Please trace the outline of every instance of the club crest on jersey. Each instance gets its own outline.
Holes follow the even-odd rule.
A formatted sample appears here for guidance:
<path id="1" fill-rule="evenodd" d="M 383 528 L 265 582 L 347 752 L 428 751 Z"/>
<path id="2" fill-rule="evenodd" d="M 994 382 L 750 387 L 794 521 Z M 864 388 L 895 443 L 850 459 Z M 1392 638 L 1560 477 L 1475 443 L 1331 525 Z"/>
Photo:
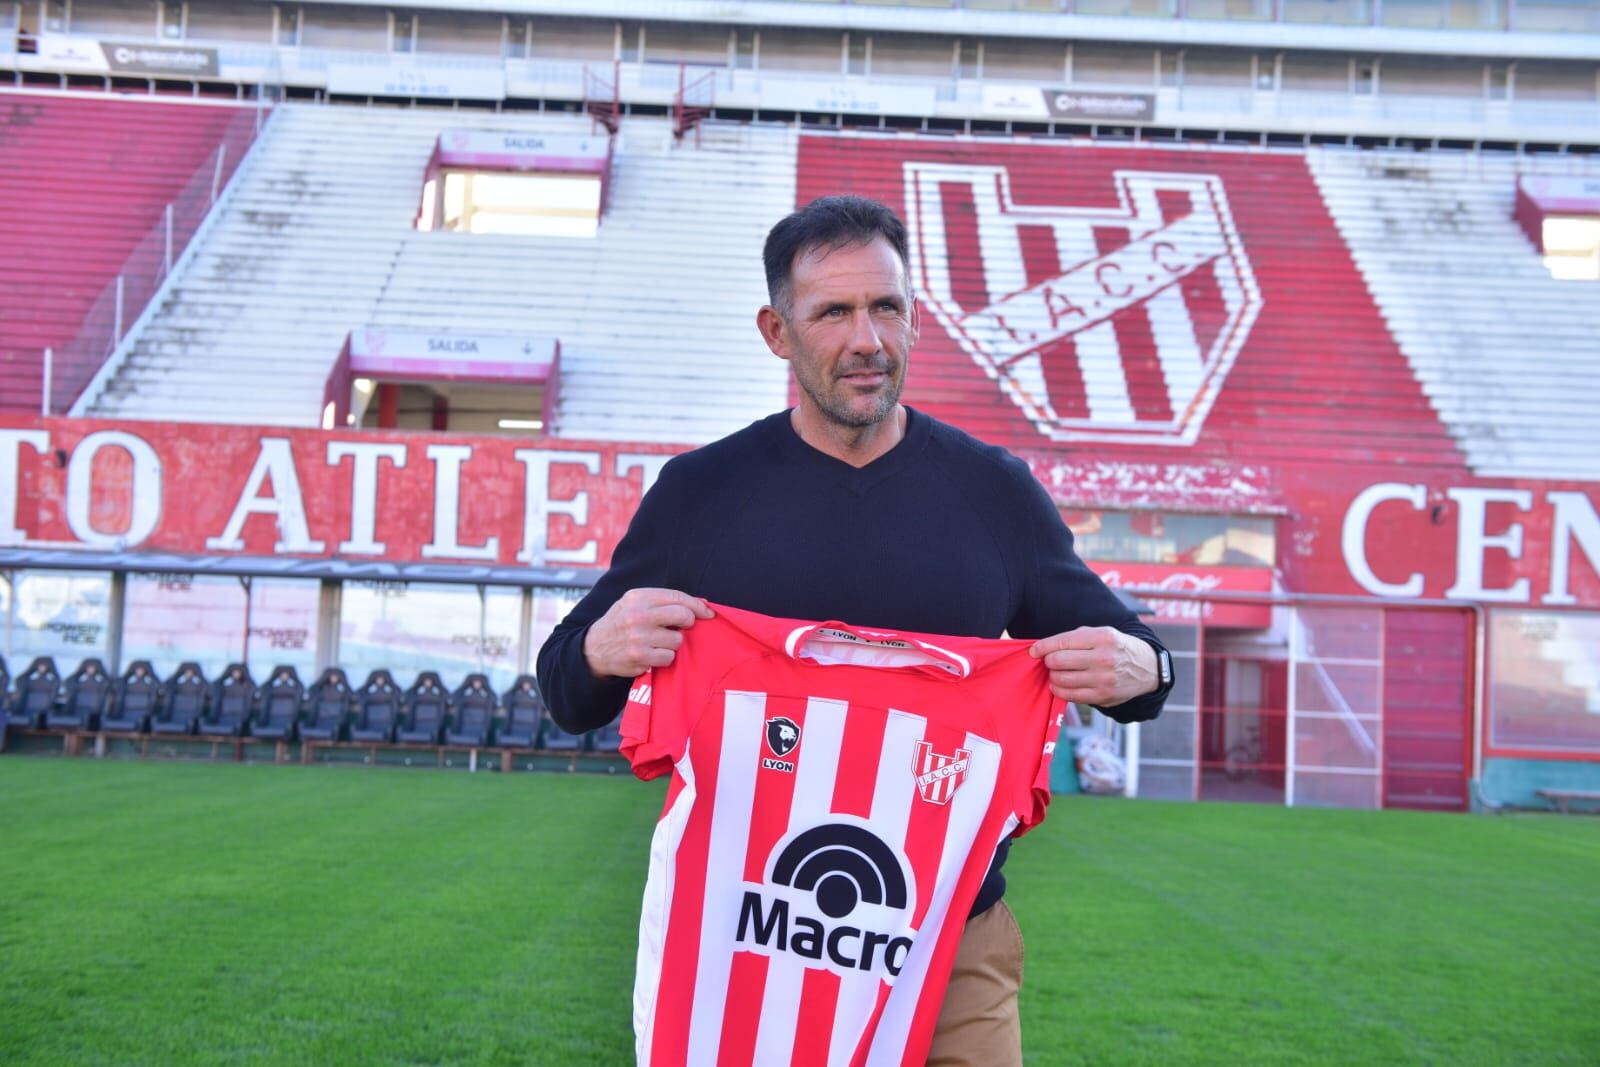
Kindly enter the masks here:
<path id="1" fill-rule="evenodd" d="M 746 883 L 735 933 L 736 948 L 769 956 L 792 954 L 842 976 L 860 972 L 874 973 L 890 983 L 899 975 L 916 934 L 909 921 L 916 897 L 909 862 L 892 847 L 861 822 L 836 821 L 804 828 L 780 841 L 769 855 L 765 883 Z"/>
<path id="2" fill-rule="evenodd" d="M 1262 297 L 1234 222 L 1219 175 L 1117 170 L 1105 192 L 1115 206 L 1015 204 L 1006 167 L 907 161 L 903 170 L 913 283 L 944 330 L 1043 435 L 1055 440 L 1192 445 L 1262 307 Z"/>
<path id="3" fill-rule="evenodd" d="M 793 719 L 779 716 L 765 721 L 765 737 L 767 748 L 773 755 L 763 755 L 761 759 L 761 768 L 793 774 L 796 766 L 794 761 L 782 758 L 794 750 L 800 742 L 800 727 Z"/>
<path id="4" fill-rule="evenodd" d="M 917 741 L 915 748 L 913 770 L 919 795 L 922 800 L 941 805 L 947 804 L 966 778 L 970 762 L 971 750 L 958 748 L 953 755 L 943 755 L 935 752 L 931 743 L 926 741 Z"/>

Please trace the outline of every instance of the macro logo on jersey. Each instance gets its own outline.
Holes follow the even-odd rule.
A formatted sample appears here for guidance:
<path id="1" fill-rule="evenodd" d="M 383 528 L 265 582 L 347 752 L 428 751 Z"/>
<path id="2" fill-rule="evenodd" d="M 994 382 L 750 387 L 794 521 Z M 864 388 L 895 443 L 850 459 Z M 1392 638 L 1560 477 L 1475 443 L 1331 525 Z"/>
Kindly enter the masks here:
<path id="1" fill-rule="evenodd" d="M 1110 178 L 1115 206 L 1021 205 L 1014 203 L 1006 167 L 911 161 L 903 165 L 913 284 L 940 324 L 1041 434 L 1056 440 L 1192 445 L 1262 306 L 1261 294 L 1232 217 L 1222 180 L 1217 175 L 1116 169 Z"/>
<path id="2" fill-rule="evenodd" d="M 958 748 L 953 755 L 943 755 L 934 751 L 931 743 L 919 740 L 915 746 L 913 766 L 919 796 L 924 800 L 937 804 L 947 804 L 966 777 L 970 762 L 971 750 Z"/>
<path id="3" fill-rule="evenodd" d="M 812 826 L 786 836 L 771 852 L 764 884 L 746 883 L 738 917 L 735 939 L 737 948 L 772 956 L 791 954 L 841 975 L 862 972 L 872 973 L 891 983 L 903 966 L 915 932 L 909 925 L 910 903 L 916 898 L 908 861 L 862 823 L 839 820 Z"/>

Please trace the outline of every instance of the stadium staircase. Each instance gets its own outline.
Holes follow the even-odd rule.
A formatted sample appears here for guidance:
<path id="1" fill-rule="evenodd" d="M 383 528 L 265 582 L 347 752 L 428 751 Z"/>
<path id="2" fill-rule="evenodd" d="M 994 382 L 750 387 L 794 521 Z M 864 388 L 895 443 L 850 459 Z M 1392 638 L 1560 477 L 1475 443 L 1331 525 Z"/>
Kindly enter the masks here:
<path id="1" fill-rule="evenodd" d="M 0 91 L 0 230 L 6 237 L 0 244 L 0 413 L 38 413 L 44 348 L 60 350 L 76 336 L 86 316 L 138 246 L 162 220 L 164 210 L 214 152 L 239 110 L 231 106 L 210 106 L 97 96 Z"/>
<path id="2" fill-rule="evenodd" d="M 1424 390 L 1475 472 L 1482 476 L 1596 478 L 1600 446 L 1600 421 L 1593 416 L 1593 397 L 1600 393 L 1600 289 L 1592 282 L 1554 280 L 1511 215 L 1518 173 L 1600 175 L 1600 164 L 1577 157 L 1504 157 L 1488 154 L 1350 151 L 1319 149 L 1307 160 L 1339 229 L 1397 343 L 1408 358 Z"/>
<path id="3" fill-rule="evenodd" d="M 366 326 L 555 335 L 562 345 L 558 431 L 567 438 L 695 443 L 714 438 L 784 404 L 786 365 L 766 353 L 753 324 L 753 312 L 765 299 L 759 253 L 767 226 L 794 205 L 793 130 L 707 125 L 699 147 L 676 143 L 667 119 L 629 119 L 617 139 L 606 211 L 595 239 L 415 231 L 423 170 L 441 130 L 459 128 L 591 134 L 587 116 L 499 115 L 284 105 L 226 209 L 91 411 L 105 416 L 310 426 L 318 422 L 325 377 L 350 329 Z"/>

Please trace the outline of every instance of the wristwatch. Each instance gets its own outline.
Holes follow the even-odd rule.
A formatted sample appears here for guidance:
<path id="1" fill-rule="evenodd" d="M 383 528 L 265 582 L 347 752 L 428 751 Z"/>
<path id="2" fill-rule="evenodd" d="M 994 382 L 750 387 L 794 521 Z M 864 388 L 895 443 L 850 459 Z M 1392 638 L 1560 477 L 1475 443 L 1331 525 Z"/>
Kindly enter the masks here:
<path id="1" fill-rule="evenodd" d="M 1156 654 L 1159 682 L 1160 688 L 1164 689 L 1171 686 L 1174 678 L 1171 657 L 1168 650 L 1152 643 L 1152 647 Z"/>

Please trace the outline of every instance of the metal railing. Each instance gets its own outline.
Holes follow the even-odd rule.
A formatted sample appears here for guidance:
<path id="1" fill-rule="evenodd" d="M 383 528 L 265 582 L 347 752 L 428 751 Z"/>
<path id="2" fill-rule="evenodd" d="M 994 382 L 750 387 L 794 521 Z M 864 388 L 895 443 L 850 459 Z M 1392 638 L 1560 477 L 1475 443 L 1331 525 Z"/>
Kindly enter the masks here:
<path id="1" fill-rule="evenodd" d="M 257 135 L 265 119 L 264 107 L 241 107 L 226 128 L 219 143 L 163 210 L 160 218 L 135 245 L 118 272 L 90 306 L 73 338 L 52 352 L 43 388 L 42 415 L 68 411 L 124 338 L 173 269 Z"/>

